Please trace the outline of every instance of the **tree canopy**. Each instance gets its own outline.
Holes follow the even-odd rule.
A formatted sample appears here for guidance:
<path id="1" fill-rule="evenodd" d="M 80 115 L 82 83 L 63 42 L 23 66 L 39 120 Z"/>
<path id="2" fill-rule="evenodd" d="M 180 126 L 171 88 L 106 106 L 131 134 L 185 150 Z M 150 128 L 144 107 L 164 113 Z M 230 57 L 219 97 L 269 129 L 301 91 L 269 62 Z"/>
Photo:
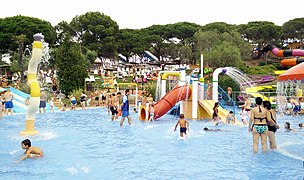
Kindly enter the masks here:
<path id="1" fill-rule="evenodd" d="M 25 35 L 24 43 L 24 47 L 25 49 L 26 45 L 32 45 L 30 44 L 34 41 L 33 35 L 37 33 L 42 33 L 45 37 L 45 41 L 51 44 L 51 45 L 55 42 L 56 38 L 56 34 L 55 30 L 49 22 L 36 18 L 18 15 L 18 16 L 11 17 L 7 17 L 3 19 L 0 19 L 0 50 L 2 53 L 6 53 L 10 51 L 15 51 L 18 47 L 18 43 L 16 43 L 13 39 L 13 38 L 21 35 Z"/>

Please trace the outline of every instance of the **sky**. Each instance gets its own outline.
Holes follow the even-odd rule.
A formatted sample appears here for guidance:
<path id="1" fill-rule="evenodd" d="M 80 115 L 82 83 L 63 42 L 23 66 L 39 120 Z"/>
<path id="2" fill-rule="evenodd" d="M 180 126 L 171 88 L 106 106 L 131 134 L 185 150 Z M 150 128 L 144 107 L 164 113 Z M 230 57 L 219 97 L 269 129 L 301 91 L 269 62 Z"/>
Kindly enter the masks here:
<path id="1" fill-rule="evenodd" d="M 304 0 L 300 0 L 284 1 L 280 0 L 276 1 L 270 0 L 254 0 L 250 1 L 246 0 L 183 0 L 87 0 L 85 1 L 73 0 L 3 0 L 0 6 L 0 18 L 11 17 L 11 16 L 20 15 L 35 17 L 49 22 L 54 26 L 63 20 L 69 22 L 77 15 L 81 15 L 91 11 L 98 11 L 111 17 L 118 24 L 120 29 L 128 28 L 133 29 L 138 29 L 148 27 L 155 24 L 165 25 L 185 21 L 202 25 L 214 22 L 225 22 L 229 24 L 246 24 L 251 21 L 269 21 L 281 26 L 286 22 L 295 18 L 300 18 L 304 17 L 303 9 Z"/>

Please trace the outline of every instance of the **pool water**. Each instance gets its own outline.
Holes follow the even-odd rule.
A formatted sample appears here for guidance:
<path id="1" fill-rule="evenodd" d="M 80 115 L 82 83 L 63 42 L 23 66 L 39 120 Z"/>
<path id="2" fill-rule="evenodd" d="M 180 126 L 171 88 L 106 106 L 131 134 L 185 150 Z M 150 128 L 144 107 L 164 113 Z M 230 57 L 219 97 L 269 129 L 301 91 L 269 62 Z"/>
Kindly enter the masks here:
<path id="1" fill-rule="evenodd" d="M 179 131 L 173 132 L 177 118 L 168 114 L 159 121 L 148 123 L 139 121 L 136 113 L 131 113 L 133 125 L 129 126 L 126 119 L 124 127 L 119 127 L 119 121 L 111 121 L 106 108 L 93 109 L 41 114 L 36 114 L 36 128 L 40 133 L 34 137 L 30 137 L 33 146 L 38 146 L 43 149 L 45 157 L 38 159 L 27 159 L 19 163 L 14 162 L 20 159 L 23 152 L 20 146 L 21 141 L 26 138 L 19 136 L 19 132 L 24 129 L 25 121 L 25 114 L 4 117 L 0 122 L 1 147 L 0 152 L 0 179 L 20 179 L 24 178 L 37 179 L 226 179 L 303 179 L 304 175 L 303 161 L 304 157 L 304 130 L 300 130 L 296 127 L 298 123 L 304 121 L 304 116 L 291 117 L 287 116 L 278 119 L 281 129 L 276 133 L 278 150 L 255 154 L 252 153 L 252 137 L 245 127 L 239 127 L 228 125 L 213 126 L 209 121 L 190 121 L 190 132 L 188 140 L 179 139 Z M 284 121 L 288 121 L 299 131 L 295 132 L 286 132 L 283 128 Z M 203 132 L 204 127 L 219 128 L 223 131 L 213 132 Z"/>

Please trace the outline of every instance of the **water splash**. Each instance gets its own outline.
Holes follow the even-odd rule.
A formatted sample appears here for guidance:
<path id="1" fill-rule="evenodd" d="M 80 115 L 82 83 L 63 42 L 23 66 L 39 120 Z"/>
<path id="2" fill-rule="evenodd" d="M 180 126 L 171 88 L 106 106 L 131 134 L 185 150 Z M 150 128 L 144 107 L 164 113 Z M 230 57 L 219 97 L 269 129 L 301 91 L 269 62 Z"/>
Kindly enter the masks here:
<path id="1" fill-rule="evenodd" d="M 240 84 L 242 90 L 245 90 L 247 88 L 253 87 L 253 84 L 250 82 L 252 82 L 250 78 L 245 74 L 239 70 L 233 67 L 225 67 L 226 71 L 227 70 L 226 74 L 233 79 L 233 80 L 239 84 Z"/>

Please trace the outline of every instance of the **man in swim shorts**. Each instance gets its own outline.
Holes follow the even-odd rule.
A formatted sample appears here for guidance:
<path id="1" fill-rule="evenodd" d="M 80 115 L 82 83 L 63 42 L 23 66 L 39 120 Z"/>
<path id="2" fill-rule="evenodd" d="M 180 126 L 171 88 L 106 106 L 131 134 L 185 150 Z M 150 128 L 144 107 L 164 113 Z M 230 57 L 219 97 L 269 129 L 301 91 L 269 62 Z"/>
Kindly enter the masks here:
<path id="1" fill-rule="evenodd" d="M 4 94 L 5 104 L 5 114 L 8 115 L 9 110 L 12 116 L 13 114 L 13 107 L 14 107 L 13 103 L 13 99 L 14 97 L 9 88 Z"/>
<path id="2" fill-rule="evenodd" d="M 24 152 L 25 156 L 21 158 L 18 162 L 19 162 L 26 159 L 27 158 L 34 158 L 43 157 L 44 155 L 43 151 L 38 147 L 34 146 L 31 146 L 31 141 L 28 139 L 26 139 L 22 141 L 21 145 L 22 149 L 23 149 L 27 150 Z"/>
<path id="3" fill-rule="evenodd" d="M 183 137 L 184 133 L 187 139 L 188 137 L 186 131 L 189 130 L 189 123 L 188 121 L 184 119 L 184 114 L 180 114 L 180 118 L 177 123 L 175 127 L 174 131 L 176 131 L 177 126 L 180 125 L 180 137 Z"/>
<path id="4" fill-rule="evenodd" d="M 40 94 L 40 100 L 39 109 L 39 113 L 42 113 L 42 110 L 45 114 L 46 110 L 46 99 L 47 97 L 45 93 L 43 88 L 42 87 Z"/>

